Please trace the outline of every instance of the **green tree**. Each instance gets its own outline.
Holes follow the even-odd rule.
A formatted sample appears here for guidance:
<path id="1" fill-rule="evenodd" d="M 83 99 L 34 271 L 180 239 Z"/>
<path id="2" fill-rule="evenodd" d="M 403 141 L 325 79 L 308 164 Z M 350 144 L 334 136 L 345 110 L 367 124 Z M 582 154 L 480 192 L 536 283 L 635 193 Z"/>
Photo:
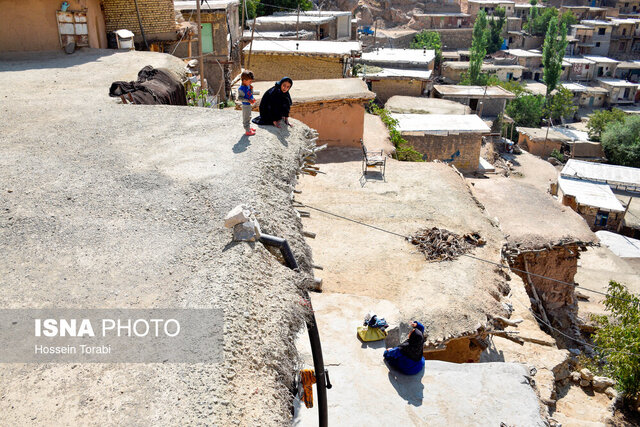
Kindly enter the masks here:
<path id="1" fill-rule="evenodd" d="M 594 316 L 594 320 L 600 325 L 593 338 L 594 342 L 600 349 L 596 349 L 596 358 L 604 367 L 604 371 L 617 381 L 617 387 L 626 401 L 640 396 L 640 298 L 629 292 L 626 287 L 614 281 L 610 281 L 604 304 L 611 314 L 607 316 Z"/>
<path id="2" fill-rule="evenodd" d="M 565 11 L 560 17 L 560 25 L 564 24 L 568 29 L 570 26 L 578 23 L 578 19 L 576 17 L 573 13 L 569 11 Z"/>
<path id="3" fill-rule="evenodd" d="M 501 35 L 506 21 L 506 12 L 504 8 L 499 7 L 495 9 L 495 10 L 491 20 L 489 22 L 489 26 L 487 38 L 487 53 L 491 54 L 501 49 L 503 44 L 504 40 Z"/>
<path id="4" fill-rule="evenodd" d="M 546 113 L 546 116 L 556 120 L 564 118 L 572 117 L 578 108 L 573 101 L 573 93 L 564 87 L 560 87 L 550 99 Z"/>
<path id="5" fill-rule="evenodd" d="M 253 19 L 256 17 L 257 13 L 257 6 L 259 2 L 259 0 L 246 0 L 246 6 L 247 16 L 245 16 L 245 19 Z M 241 1 L 239 7 L 239 12 L 240 22 L 242 22 L 242 15 L 244 12 L 244 6 L 245 2 Z"/>
<path id="6" fill-rule="evenodd" d="M 487 23 L 486 14 L 482 9 L 477 13 L 477 17 L 473 27 L 472 42 L 470 50 L 470 62 L 467 76 L 471 85 L 475 85 L 480 84 L 481 78 L 481 70 L 487 50 Z"/>
<path id="7" fill-rule="evenodd" d="M 512 118 L 517 126 L 532 127 L 539 127 L 542 118 L 544 103 L 544 97 L 540 95 L 535 95 L 523 93 L 522 94 L 509 102 L 505 109 L 506 113 Z"/>
<path id="8" fill-rule="evenodd" d="M 558 21 L 554 16 L 549 23 L 544 43 L 543 52 L 543 61 L 544 73 L 543 78 L 547 87 L 546 94 L 547 98 L 556 87 L 561 71 L 562 63 L 567 45 L 567 29 L 564 24 L 558 32 Z M 560 40 L 557 39 L 560 32 Z"/>
<path id="9" fill-rule="evenodd" d="M 610 163 L 631 167 L 640 168 L 640 116 L 626 116 L 624 123 L 614 122 L 607 125 L 602 135 L 602 146 L 605 154 Z"/>
<path id="10" fill-rule="evenodd" d="M 438 67 L 442 60 L 442 45 L 440 35 L 438 32 L 432 31 L 422 31 L 417 33 L 414 38 L 410 45 L 410 48 L 415 49 L 419 49 L 426 48 L 435 51 L 435 57 L 436 67 Z"/>
<path id="11" fill-rule="evenodd" d="M 625 119 L 625 113 L 618 109 L 614 108 L 610 111 L 604 110 L 598 110 L 591 115 L 587 124 L 588 131 L 590 139 L 596 141 L 600 141 L 603 133 L 608 124 L 615 122 L 623 123 Z"/>
<path id="12" fill-rule="evenodd" d="M 541 13 L 537 7 L 532 7 L 530 12 L 528 21 L 524 27 L 530 34 L 539 36 L 547 34 L 549 24 L 552 18 L 558 19 L 558 10 L 555 8 L 545 8 Z"/>
<path id="13" fill-rule="evenodd" d="M 300 7 L 300 11 L 307 11 L 312 9 L 313 5 L 312 0 L 270 0 L 265 4 L 256 1 L 257 5 L 256 10 L 257 16 L 271 15 L 276 12 L 283 11 L 290 12 Z M 247 10 L 249 11 L 249 6 L 247 6 Z"/>

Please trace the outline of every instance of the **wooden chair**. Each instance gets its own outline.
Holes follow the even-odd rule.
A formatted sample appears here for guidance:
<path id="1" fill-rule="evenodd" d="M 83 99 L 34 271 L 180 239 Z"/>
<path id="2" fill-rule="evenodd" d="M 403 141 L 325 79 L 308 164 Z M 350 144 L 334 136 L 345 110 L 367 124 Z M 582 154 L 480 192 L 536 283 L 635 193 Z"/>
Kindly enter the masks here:
<path id="1" fill-rule="evenodd" d="M 363 152 L 362 165 L 363 175 L 367 175 L 368 168 L 374 168 L 379 167 L 383 179 L 385 179 L 386 165 L 386 157 L 384 154 L 384 150 L 374 151 L 368 151 L 365 146 L 361 138 L 360 142 Z"/>

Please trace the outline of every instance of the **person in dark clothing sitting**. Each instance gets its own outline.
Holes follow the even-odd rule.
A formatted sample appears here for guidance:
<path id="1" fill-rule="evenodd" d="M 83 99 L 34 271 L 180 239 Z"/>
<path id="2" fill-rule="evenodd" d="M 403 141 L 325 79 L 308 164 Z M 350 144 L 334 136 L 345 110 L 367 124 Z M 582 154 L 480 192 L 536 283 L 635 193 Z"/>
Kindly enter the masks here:
<path id="1" fill-rule="evenodd" d="M 384 353 L 384 360 L 392 367 L 407 375 L 413 375 L 419 373 L 424 367 L 425 361 L 423 356 L 424 336 L 424 326 L 419 322 L 415 321 L 411 323 L 412 329 L 406 340 L 397 347 L 386 349 Z"/>
<path id="2" fill-rule="evenodd" d="M 292 79 L 288 77 L 284 77 L 271 88 L 265 92 L 261 99 L 259 108 L 260 116 L 253 121 L 260 125 L 272 125 L 279 128 L 282 120 L 287 126 L 292 126 L 289 122 L 289 113 L 292 102 L 289 91 L 293 83 Z"/>

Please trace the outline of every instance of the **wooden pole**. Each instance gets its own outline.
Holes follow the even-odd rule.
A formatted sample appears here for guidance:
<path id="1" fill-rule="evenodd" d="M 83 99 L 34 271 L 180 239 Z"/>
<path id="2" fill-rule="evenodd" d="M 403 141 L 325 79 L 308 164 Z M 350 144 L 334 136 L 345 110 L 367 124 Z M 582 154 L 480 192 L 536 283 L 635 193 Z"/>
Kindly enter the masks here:
<path id="1" fill-rule="evenodd" d="M 258 16 L 254 17 L 254 21 L 252 27 L 251 37 L 250 44 L 250 48 L 248 56 L 246 68 L 249 69 L 250 69 L 250 64 L 252 52 L 252 47 L 254 39 L 254 35 L 257 18 L 257 17 Z"/>
<path id="2" fill-rule="evenodd" d="M 297 14 L 296 31 L 296 39 L 299 39 L 299 24 L 300 12 L 300 8 L 298 5 L 297 10 Z"/>
<path id="3" fill-rule="evenodd" d="M 624 212 L 617 227 L 617 228 L 616 232 L 619 233 L 622 227 L 624 220 L 625 217 L 629 209 L 633 197 L 630 197 L 629 202 L 628 202 Z"/>
<path id="4" fill-rule="evenodd" d="M 200 81 L 201 83 L 200 90 L 206 89 L 205 85 L 204 72 L 203 52 L 202 47 L 203 40 L 202 33 L 201 15 L 200 0 L 196 0 L 197 10 L 198 39 L 198 47 L 199 67 Z"/>
<path id="5" fill-rule="evenodd" d="M 244 0 L 243 3 L 243 10 L 241 18 L 242 19 L 241 24 L 241 32 L 245 31 L 244 30 L 245 21 L 246 7 L 246 0 Z"/>
<path id="6" fill-rule="evenodd" d="M 375 50 L 376 46 L 377 30 L 377 19 L 376 17 L 374 28 L 374 36 L 373 47 Z"/>

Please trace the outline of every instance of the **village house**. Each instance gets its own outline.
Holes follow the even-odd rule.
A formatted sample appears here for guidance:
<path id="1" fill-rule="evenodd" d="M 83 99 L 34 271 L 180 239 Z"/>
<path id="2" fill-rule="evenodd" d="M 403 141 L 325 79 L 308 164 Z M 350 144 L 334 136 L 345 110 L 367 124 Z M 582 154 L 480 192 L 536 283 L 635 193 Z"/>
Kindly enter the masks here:
<path id="1" fill-rule="evenodd" d="M 542 67 L 542 54 L 538 52 L 520 49 L 508 49 L 496 54 L 496 58 L 503 54 L 507 57 L 503 59 L 510 57 L 514 57 L 518 65 L 524 67 L 523 75 L 523 79 L 541 80 L 543 72 Z"/>
<path id="2" fill-rule="evenodd" d="M 445 85 L 434 85 L 432 93 L 432 97 L 445 99 L 459 102 L 470 107 L 472 112 L 482 117 L 496 117 L 503 113 L 507 100 L 515 98 L 514 94 L 498 86 L 467 86 Z"/>
<path id="3" fill-rule="evenodd" d="M 432 70 L 421 70 L 390 68 L 382 68 L 380 71 L 368 72 L 365 64 L 363 78 L 367 83 L 370 88 L 376 95 L 377 100 L 382 103 L 386 102 L 389 98 L 395 95 L 416 96 L 428 95 L 430 89 L 432 78 Z"/>
<path id="4" fill-rule="evenodd" d="M 471 15 L 461 12 L 438 12 L 440 13 L 418 14 L 414 14 L 409 24 L 409 27 L 414 29 L 421 30 L 444 29 L 469 28 L 473 25 Z"/>
<path id="5" fill-rule="evenodd" d="M 59 50 L 72 41 L 78 47 L 103 48 L 116 47 L 114 38 L 110 47 L 107 34 L 122 29 L 127 29 L 135 33 L 135 42 L 141 42 L 142 38 L 135 7 L 133 3 L 114 0 L 69 0 L 67 11 L 61 11 L 61 1 L 45 0 L 33 0 L 28 2 L 2 2 L 3 10 L 0 19 L 0 52 Z M 147 41 L 164 39 L 169 40 L 175 39 L 177 28 L 174 15 L 172 0 L 138 0 L 141 18 Z"/>
<path id="6" fill-rule="evenodd" d="M 631 54 L 633 45 L 634 36 L 640 36 L 640 19 L 609 19 L 613 26 L 609 51 L 609 56 L 616 58 L 626 58 Z"/>
<path id="7" fill-rule="evenodd" d="M 582 20 L 580 24 L 588 26 L 593 28 L 592 42 L 594 45 L 588 54 L 599 55 L 606 56 L 609 52 L 611 40 L 611 36 L 613 25 L 611 22 L 600 20 Z"/>
<path id="8" fill-rule="evenodd" d="M 626 80 L 632 82 L 640 82 L 640 60 L 632 60 L 634 61 L 623 62 L 619 63 L 614 74 L 615 78 Z"/>
<path id="9" fill-rule="evenodd" d="M 390 97 L 394 95 L 420 96 L 428 93 L 435 61 L 435 51 L 424 49 L 376 49 L 370 52 L 363 53 L 358 61 L 361 65 L 362 75 L 372 91 L 376 93 L 378 100 L 383 103 Z"/>
<path id="10" fill-rule="evenodd" d="M 541 128 L 517 127 L 518 135 L 518 145 L 523 149 L 534 155 L 547 159 L 554 150 L 561 152 L 564 143 L 571 139 L 562 133 L 550 128 Z"/>
<path id="11" fill-rule="evenodd" d="M 267 40 L 256 40 L 244 47 L 243 52 L 245 67 L 251 69 L 259 81 L 276 81 L 284 76 L 288 76 L 295 80 L 328 79 L 338 79 L 348 76 L 350 71 L 352 58 L 360 55 L 361 48 L 359 42 L 345 42 L 294 40 L 271 41 Z"/>
<path id="12" fill-rule="evenodd" d="M 453 101 L 437 98 L 413 97 L 396 95 L 390 98 L 385 104 L 385 109 L 392 113 L 411 114 L 438 114 L 442 115 L 449 114 L 457 115 L 472 114 L 469 107 L 460 103 Z"/>
<path id="13" fill-rule="evenodd" d="M 537 49 L 541 47 L 543 43 L 543 36 L 534 36 L 524 31 L 507 31 L 507 33 L 504 37 L 506 41 L 507 47 L 510 49 L 521 49 L 526 50 L 533 49 Z"/>
<path id="14" fill-rule="evenodd" d="M 509 80 L 521 81 L 525 68 L 520 65 L 482 63 L 481 72 L 493 75 L 500 81 L 511 81 Z M 451 62 L 446 61 L 442 63 L 442 70 L 441 75 L 447 79 L 447 81 L 456 84 L 462 80 L 462 74 L 468 72 L 470 62 L 455 61 Z"/>
<path id="15" fill-rule="evenodd" d="M 350 147 L 360 147 L 360 141 L 363 137 L 365 109 L 364 105 L 375 98 L 375 94 L 369 91 L 366 84 L 361 79 L 353 78 L 343 79 L 311 80 L 295 80 L 290 92 L 293 103 L 290 110 L 290 117 L 297 119 L 318 132 L 318 137 L 321 144 L 327 143 L 331 146 Z M 252 86 L 261 93 L 255 96 L 258 102 L 267 90 L 273 86 L 273 82 L 257 82 Z M 259 102 L 254 105 L 254 110 L 259 111 Z"/>
<path id="16" fill-rule="evenodd" d="M 429 70 L 433 71 L 435 60 L 435 51 L 427 49 L 400 49 L 378 48 L 372 51 L 363 53 L 357 62 L 363 64 L 381 67 L 385 67 L 422 70 Z"/>
<path id="17" fill-rule="evenodd" d="M 212 0 L 201 5 L 201 15 L 203 66 L 204 77 L 207 82 L 209 93 L 213 95 L 217 94 L 222 99 L 227 99 L 231 91 L 232 78 L 240 72 L 240 41 L 241 34 L 238 15 L 239 0 Z M 199 40 L 193 42 L 191 33 L 187 38 L 175 43 L 167 45 L 164 50 L 171 52 L 178 57 L 191 59 L 197 57 Z M 175 11 L 180 13 L 185 20 L 195 23 L 196 19 L 197 6 L 195 1 L 174 1 Z"/>
<path id="18" fill-rule="evenodd" d="M 173 0 L 138 0 L 137 5 L 133 2 L 118 0 L 104 0 L 100 2 L 104 14 L 106 30 L 110 47 L 116 48 L 115 36 L 108 36 L 119 29 L 127 29 L 134 33 L 134 41 L 145 49 L 145 40 L 150 50 L 161 51 L 164 45 L 179 39 Z M 138 10 L 140 15 L 138 20 Z"/>
<path id="19" fill-rule="evenodd" d="M 618 10 L 620 15 L 634 14 L 638 14 L 640 11 L 640 0 L 614 0 L 614 7 Z"/>
<path id="20" fill-rule="evenodd" d="M 506 16 L 513 16 L 515 12 L 515 2 L 506 0 L 468 0 L 467 2 L 468 6 L 467 13 L 473 16 L 474 20 L 477 15 L 479 10 L 483 10 L 489 15 L 493 15 L 496 8 L 501 8 L 505 9 Z"/>
<path id="21" fill-rule="evenodd" d="M 562 5 L 558 8 L 560 15 L 568 11 L 572 13 L 579 21 L 586 20 L 604 20 L 608 16 L 609 9 L 600 7 L 590 6 L 566 5 Z"/>
<path id="22" fill-rule="evenodd" d="M 588 225 L 593 231 L 602 230 L 609 230 L 616 231 L 624 218 L 624 208 L 615 196 L 607 184 L 600 183 L 586 180 L 571 178 L 566 178 L 561 175 L 558 178 L 558 197 L 562 204 L 570 207 L 584 218 Z"/>
<path id="23" fill-rule="evenodd" d="M 255 19 L 255 33 L 261 37 L 272 37 L 276 34 L 285 34 L 285 38 L 295 38 L 301 34 L 313 34 L 313 40 L 351 40 L 351 13 L 347 11 L 328 11 L 320 12 L 316 11 L 310 12 L 303 11 L 299 16 L 295 13 L 286 13 L 278 12 L 272 15 L 262 16 Z M 245 30 L 245 38 L 250 37 L 253 30 L 254 20 L 248 20 L 247 25 L 251 30 Z"/>
<path id="24" fill-rule="evenodd" d="M 564 79 L 572 81 L 588 81 L 593 80 L 595 68 L 595 63 L 588 59 L 581 57 L 564 57 L 563 63 L 569 64 L 565 66 L 567 71 L 566 75 L 562 75 Z"/>
<path id="25" fill-rule="evenodd" d="M 562 203 L 568 205 L 581 214 L 589 226 L 594 230 L 604 229 L 618 231 L 622 224 L 626 211 L 618 199 L 614 200 L 610 198 L 615 193 L 623 197 L 640 193 L 640 170 L 635 168 L 582 161 L 571 159 L 566 164 L 560 173 L 559 180 L 574 180 L 568 184 L 579 188 L 572 193 L 583 195 L 582 203 L 569 199 L 566 204 L 563 197 Z M 574 181 L 579 181 L 584 184 L 581 188 Z M 599 196 L 598 202 L 590 199 Z M 568 192 L 570 196 L 575 194 Z M 584 197 L 590 197 L 585 201 Z"/>
<path id="26" fill-rule="evenodd" d="M 514 16 L 522 19 L 523 23 L 524 22 L 528 21 L 530 12 L 534 6 L 529 3 L 520 4 L 519 2 L 514 5 Z M 536 4 L 535 6 L 539 13 L 543 13 L 545 6 L 542 4 Z"/>
<path id="27" fill-rule="evenodd" d="M 399 121 L 397 127 L 403 138 L 419 152 L 423 154 L 423 160 L 428 161 L 438 160 L 447 163 L 452 164 L 462 172 L 475 172 L 479 167 L 482 136 L 490 133 L 490 128 L 477 116 L 473 114 L 468 115 L 446 114 L 392 114 L 393 118 Z"/>
<path id="28" fill-rule="evenodd" d="M 574 104 L 575 104 L 582 108 L 600 108 L 605 104 L 609 90 L 596 86 L 589 86 L 573 82 L 564 82 L 559 85 L 572 92 L 574 99 Z"/>
<path id="29" fill-rule="evenodd" d="M 593 39 L 595 28 L 591 26 L 580 24 L 571 25 L 569 36 L 576 40 L 575 44 L 572 48 L 571 55 L 580 55 L 587 54 L 591 53 L 593 48 L 595 48 L 595 43 Z"/>
<path id="30" fill-rule="evenodd" d="M 601 78 L 597 80 L 599 85 L 608 91 L 607 100 L 607 105 L 611 106 L 619 104 L 628 104 L 636 102 L 636 95 L 638 91 L 639 83 L 634 83 L 619 79 L 609 78 Z"/>
<path id="31" fill-rule="evenodd" d="M 618 66 L 619 61 L 607 57 L 594 55 L 585 55 L 584 58 L 589 60 L 593 62 L 593 68 L 594 66 L 593 75 L 594 78 L 603 77 L 613 77 L 617 64 Z"/>

